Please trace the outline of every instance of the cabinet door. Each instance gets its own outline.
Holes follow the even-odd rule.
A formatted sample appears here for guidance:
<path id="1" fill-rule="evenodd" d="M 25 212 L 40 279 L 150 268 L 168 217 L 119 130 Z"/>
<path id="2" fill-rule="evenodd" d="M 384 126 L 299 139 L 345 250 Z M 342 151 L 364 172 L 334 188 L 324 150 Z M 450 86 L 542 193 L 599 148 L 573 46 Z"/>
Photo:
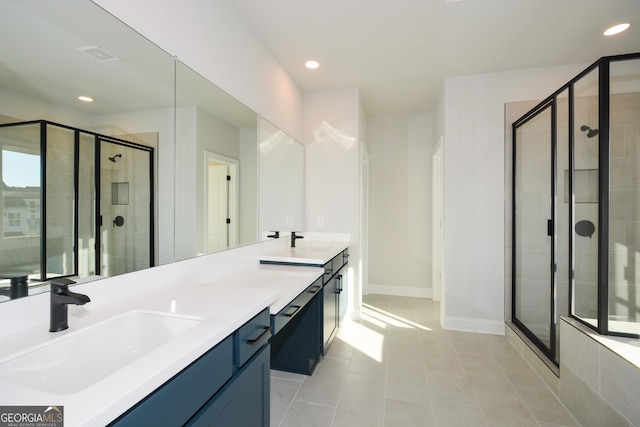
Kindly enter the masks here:
<path id="1" fill-rule="evenodd" d="M 340 326 L 340 322 L 344 317 L 346 313 L 347 307 L 347 288 L 346 290 L 347 285 L 346 268 L 343 267 L 338 273 L 335 277 L 336 282 L 337 302 L 337 319 L 338 327 Z"/>
<path id="2" fill-rule="evenodd" d="M 325 356 L 334 337 L 337 326 L 338 302 L 338 298 L 336 277 L 335 276 L 329 280 L 324 287 L 323 292 L 324 292 L 323 299 L 324 303 L 323 312 L 323 353 Z"/>
<path id="3" fill-rule="evenodd" d="M 320 359 L 323 350 L 321 314 L 320 309 L 322 305 L 322 291 L 317 291 L 312 300 L 297 313 L 290 322 L 271 339 L 271 368 L 300 374 L 311 375 Z"/>
<path id="4" fill-rule="evenodd" d="M 225 387 L 186 424 L 190 427 L 268 427 L 270 422 L 270 348 L 268 344 L 251 359 Z"/>

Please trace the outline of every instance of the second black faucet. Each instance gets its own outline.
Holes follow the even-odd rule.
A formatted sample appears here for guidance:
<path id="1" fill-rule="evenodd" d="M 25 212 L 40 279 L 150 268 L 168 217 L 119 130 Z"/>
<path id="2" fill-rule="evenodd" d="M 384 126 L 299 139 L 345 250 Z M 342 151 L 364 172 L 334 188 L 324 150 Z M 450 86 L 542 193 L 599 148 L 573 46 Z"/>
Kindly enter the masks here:
<path id="1" fill-rule="evenodd" d="M 296 247 L 296 240 L 298 239 L 302 239 L 305 237 L 303 236 L 296 235 L 296 232 L 294 231 L 292 232 L 291 233 L 291 247 L 294 248 Z"/>

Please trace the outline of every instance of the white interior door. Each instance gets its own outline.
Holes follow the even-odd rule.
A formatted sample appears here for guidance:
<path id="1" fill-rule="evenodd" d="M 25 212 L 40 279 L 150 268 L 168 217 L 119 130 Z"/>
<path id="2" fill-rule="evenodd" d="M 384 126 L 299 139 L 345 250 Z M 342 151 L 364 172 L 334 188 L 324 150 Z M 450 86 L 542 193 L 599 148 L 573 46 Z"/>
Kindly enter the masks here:
<path id="1" fill-rule="evenodd" d="M 207 251 L 212 252 L 225 249 L 229 246 L 228 233 L 228 224 L 229 186 L 227 178 L 229 174 L 229 166 L 225 164 L 219 164 L 211 160 L 208 165 L 207 206 Z"/>

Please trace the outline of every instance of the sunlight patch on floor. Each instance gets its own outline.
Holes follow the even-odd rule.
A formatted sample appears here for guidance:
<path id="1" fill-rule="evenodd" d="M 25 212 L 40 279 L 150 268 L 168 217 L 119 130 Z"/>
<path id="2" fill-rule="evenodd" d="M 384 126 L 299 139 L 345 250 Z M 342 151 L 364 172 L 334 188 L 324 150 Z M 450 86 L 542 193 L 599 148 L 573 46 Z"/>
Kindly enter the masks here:
<path id="1" fill-rule="evenodd" d="M 372 306 L 368 304 L 363 303 L 362 307 L 362 311 L 363 315 L 367 315 L 379 321 L 392 326 L 406 328 L 413 328 L 427 331 L 431 331 L 432 329 L 396 315 L 383 310 Z"/>
<path id="2" fill-rule="evenodd" d="M 383 361 L 384 335 L 360 323 L 354 321 L 346 320 L 340 327 L 337 337 L 344 342 L 374 360 L 381 363 Z"/>
<path id="3" fill-rule="evenodd" d="M 380 363 L 383 361 L 384 343 L 384 331 L 393 327 L 398 328 L 415 329 L 431 331 L 432 329 L 368 304 L 363 304 L 360 316 L 360 321 L 355 321 L 347 319 L 341 324 L 337 337 L 351 347 Z M 375 329 L 382 331 L 378 333 Z"/>

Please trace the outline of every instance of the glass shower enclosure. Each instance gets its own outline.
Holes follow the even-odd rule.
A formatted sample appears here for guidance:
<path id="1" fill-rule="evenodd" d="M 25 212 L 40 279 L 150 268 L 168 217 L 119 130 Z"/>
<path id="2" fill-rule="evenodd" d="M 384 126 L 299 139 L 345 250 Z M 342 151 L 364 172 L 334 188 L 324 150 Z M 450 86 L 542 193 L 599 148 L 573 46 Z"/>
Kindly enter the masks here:
<path id="1" fill-rule="evenodd" d="M 0 276 L 26 275 L 32 283 L 45 281 L 56 277 L 73 276 L 79 277 L 116 275 L 154 266 L 154 247 L 153 148 L 140 144 L 42 120 L 0 125 L 2 196 L 0 206 L 3 216 L 3 231 L 0 241 Z"/>
<path id="2" fill-rule="evenodd" d="M 570 316 L 600 333 L 633 337 L 640 337 L 640 53 L 601 58 L 553 94 L 513 123 L 512 252 L 512 321 L 552 362 L 559 365 L 559 316 Z"/>

